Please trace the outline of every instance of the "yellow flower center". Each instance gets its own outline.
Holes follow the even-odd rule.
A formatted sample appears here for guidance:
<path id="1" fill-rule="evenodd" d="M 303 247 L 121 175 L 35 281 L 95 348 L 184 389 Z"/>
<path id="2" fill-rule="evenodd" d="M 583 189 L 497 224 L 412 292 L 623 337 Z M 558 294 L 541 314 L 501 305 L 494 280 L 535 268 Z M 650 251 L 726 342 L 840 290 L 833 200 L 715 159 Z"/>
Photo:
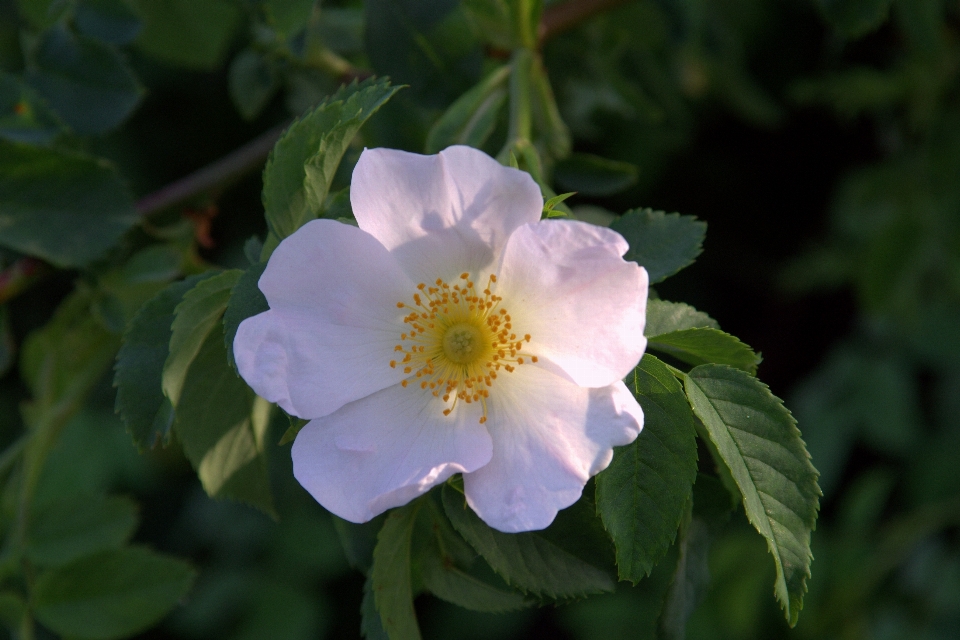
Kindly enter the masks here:
<path id="1" fill-rule="evenodd" d="M 486 400 L 500 370 L 512 373 L 517 365 L 538 361 L 537 357 L 522 353 L 523 343 L 532 340 L 529 334 L 520 337 L 513 331 L 511 315 L 500 304 L 503 299 L 492 292 L 497 277 L 491 274 L 487 288 L 478 293 L 468 273 L 463 273 L 453 287 L 440 278 L 431 287 L 421 282 L 413 296 L 413 305 L 398 301 L 397 307 L 410 311 L 403 319 L 407 330 L 401 334 L 401 343 L 395 346 L 395 352 L 404 354 L 400 360 L 390 360 L 390 368 L 402 367 L 404 373 L 410 375 L 400 383 L 406 388 L 412 381 L 448 404 L 442 413 L 449 416 L 459 400 L 468 404 L 479 401 L 483 410 L 480 423 L 486 422 Z"/>

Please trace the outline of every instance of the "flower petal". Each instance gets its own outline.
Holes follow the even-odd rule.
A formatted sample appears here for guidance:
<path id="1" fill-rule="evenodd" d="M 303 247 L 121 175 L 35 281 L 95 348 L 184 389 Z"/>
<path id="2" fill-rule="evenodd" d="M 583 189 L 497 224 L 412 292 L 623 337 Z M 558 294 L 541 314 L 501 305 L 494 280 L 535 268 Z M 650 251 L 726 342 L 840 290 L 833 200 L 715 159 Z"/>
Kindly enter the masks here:
<path id="1" fill-rule="evenodd" d="M 388 366 L 402 331 L 402 312 L 395 303 L 408 299 L 417 290 L 384 247 L 365 231 L 331 220 L 313 220 L 279 244 L 258 284 L 269 302 L 270 310 L 241 322 L 233 345 L 239 373 L 260 396 L 277 403 L 290 413 L 308 419 L 330 414 L 341 406 L 399 382 L 404 374 Z"/>
<path id="2" fill-rule="evenodd" d="M 501 165 L 481 151 L 462 146 L 453 146 L 431 157 L 388 149 L 366 149 L 354 169 L 351 191 L 351 204 L 360 228 L 370 233 L 392 251 L 414 281 L 430 283 L 439 277 L 446 279 L 463 272 L 479 273 L 492 265 L 510 234 L 521 225 L 540 219 L 543 203 L 539 188 L 528 174 Z"/>
<path id="3" fill-rule="evenodd" d="M 493 440 L 493 455 L 490 463 L 463 477 L 467 502 L 487 524 L 501 531 L 512 532 L 543 529 L 553 521 L 558 511 L 576 502 L 589 478 L 605 468 L 612 460 L 612 447 L 628 444 L 636 438 L 642 428 L 643 416 L 641 408 L 621 381 L 607 387 L 590 389 L 576 386 L 564 378 L 533 366 L 519 366 L 512 374 L 501 374 L 488 402 L 488 429 Z"/>
<path id="4" fill-rule="evenodd" d="M 524 226 L 514 231 L 505 248 L 499 272 L 497 294 L 503 297 L 503 305 L 511 314 L 514 328 L 519 334 L 529 333 L 533 339 L 523 349 L 551 363 L 579 385 L 589 387 L 604 387 L 624 378 L 640 360 L 647 343 L 643 333 L 649 279 L 644 268 L 621 258 L 629 246 L 620 235 L 608 229 L 575 221 L 548 220 Z"/>
<path id="5" fill-rule="evenodd" d="M 460 407 L 449 416 L 442 415 L 445 403 L 418 389 L 396 385 L 345 406 L 331 415 L 311 421 L 299 432 L 292 449 L 294 475 L 309 493 L 328 510 L 349 521 L 363 523 L 390 508 L 405 504 L 456 473 L 475 471 L 490 460 L 493 445 L 486 429 L 479 422 L 480 413 L 473 407 Z"/>

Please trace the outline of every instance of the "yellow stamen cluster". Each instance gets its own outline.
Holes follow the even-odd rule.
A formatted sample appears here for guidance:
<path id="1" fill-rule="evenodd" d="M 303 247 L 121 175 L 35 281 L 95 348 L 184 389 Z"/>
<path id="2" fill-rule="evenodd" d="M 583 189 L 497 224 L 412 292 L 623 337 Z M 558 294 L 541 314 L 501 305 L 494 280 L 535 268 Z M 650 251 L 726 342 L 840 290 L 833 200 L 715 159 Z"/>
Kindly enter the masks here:
<path id="1" fill-rule="evenodd" d="M 394 347 L 399 359 L 389 361 L 390 368 L 400 367 L 409 376 L 400 383 L 405 387 L 412 383 L 442 399 L 449 406 L 442 411 L 448 416 L 460 401 L 468 404 L 479 402 L 484 410 L 479 423 L 486 423 L 487 405 L 490 390 L 500 371 L 514 372 L 515 366 L 537 361 L 537 357 L 522 353 L 523 344 L 532 340 L 530 335 L 519 336 L 513 331 L 511 315 L 500 305 L 502 298 L 492 293 L 497 277 L 490 274 L 488 286 L 479 294 L 468 273 L 463 273 L 452 286 L 438 278 L 432 287 L 422 283 L 417 286 L 418 292 L 413 294 L 413 305 L 398 301 L 397 306 L 410 312 L 402 319 L 408 330 L 401 334 L 401 343 Z"/>

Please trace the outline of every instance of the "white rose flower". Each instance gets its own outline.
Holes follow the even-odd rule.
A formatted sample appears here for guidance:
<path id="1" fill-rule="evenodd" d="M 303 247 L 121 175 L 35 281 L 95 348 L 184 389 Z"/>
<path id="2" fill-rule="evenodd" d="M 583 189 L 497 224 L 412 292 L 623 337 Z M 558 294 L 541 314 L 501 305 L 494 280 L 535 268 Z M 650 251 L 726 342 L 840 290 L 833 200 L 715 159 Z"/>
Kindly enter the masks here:
<path id="1" fill-rule="evenodd" d="M 468 504 L 488 525 L 505 532 L 541 529 L 579 498 L 587 480 L 610 464 L 613 446 L 630 444 L 642 429 L 643 412 L 622 381 L 642 357 L 648 280 L 645 269 L 621 258 L 629 246 L 621 236 L 608 229 L 568 220 L 540 220 L 543 197 L 527 173 L 502 166 L 481 151 L 453 146 L 432 157 L 385 149 L 364 150 L 352 176 L 351 203 L 360 228 L 330 220 L 311 221 L 278 245 L 258 283 L 271 308 L 241 323 L 233 345 L 240 374 L 259 395 L 310 422 L 299 432 L 292 449 L 294 476 L 324 507 L 348 521 L 363 522 L 418 496 L 461 472 Z"/>

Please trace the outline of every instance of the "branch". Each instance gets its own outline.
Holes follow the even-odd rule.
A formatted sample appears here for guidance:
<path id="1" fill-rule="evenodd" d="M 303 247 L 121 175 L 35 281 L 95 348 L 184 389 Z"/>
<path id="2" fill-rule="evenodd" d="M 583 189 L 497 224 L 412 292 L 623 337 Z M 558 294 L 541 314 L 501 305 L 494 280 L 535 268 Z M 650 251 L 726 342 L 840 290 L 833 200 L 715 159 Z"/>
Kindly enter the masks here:
<path id="1" fill-rule="evenodd" d="M 626 2 L 626 0 L 569 0 L 563 3 L 552 5 L 544 10 L 538 30 L 539 42 L 540 47 L 546 41 L 571 28 L 588 18 L 598 13 L 615 7 Z"/>
<path id="2" fill-rule="evenodd" d="M 217 161 L 144 197 L 135 204 L 136 211 L 142 216 L 146 216 L 189 199 L 205 192 L 213 190 L 234 179 L 260 167 L 287 125 L 285 124 L 269 130 L 245 145 Z"/>

